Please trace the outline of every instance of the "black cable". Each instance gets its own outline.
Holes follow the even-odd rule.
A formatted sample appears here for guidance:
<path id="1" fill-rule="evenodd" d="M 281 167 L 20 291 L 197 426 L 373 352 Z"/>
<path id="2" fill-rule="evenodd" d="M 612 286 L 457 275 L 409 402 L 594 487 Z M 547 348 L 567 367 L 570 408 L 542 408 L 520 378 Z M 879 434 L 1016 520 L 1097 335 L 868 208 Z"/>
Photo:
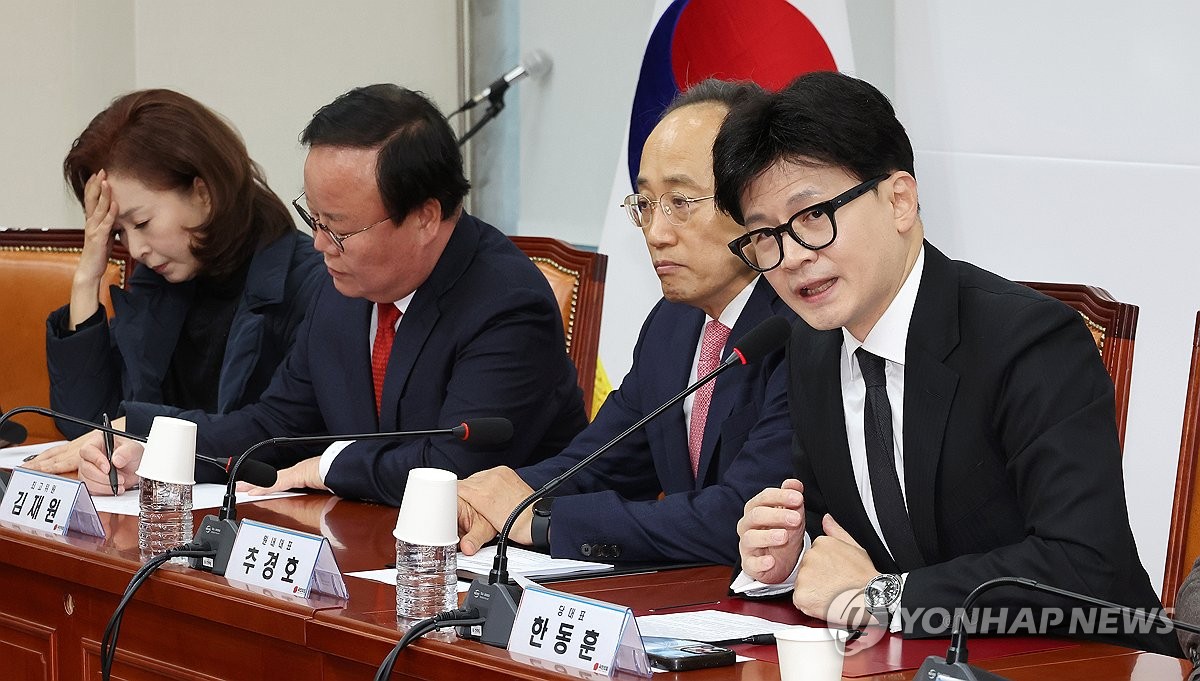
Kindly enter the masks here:
<path id="1" fill-rule="evenodd" d="M 484 620 L 480 618 L 477 608 L 444 611 L 434 616 L 416 622 L 401 638 L 381 663 L 374 677 L 374 681 L 386 681 L 391 675 L 394 664 L 400 652 L 414 640 L 433 630 L 451 627 L 483 624 Z"/>
<path id="2" fill-rule="evenodd" d="M 137 591 L 157 568 L 176 557 L 210 557 L 215 555 L 215 551 L 189 544 L 185 544 L 152 557 L 134 574 L 106 627 L 102 638 L 100 650 L 102 677 L 103 681 L 109 681 L 117 647 L 117 641 L 125 609 Z"/>

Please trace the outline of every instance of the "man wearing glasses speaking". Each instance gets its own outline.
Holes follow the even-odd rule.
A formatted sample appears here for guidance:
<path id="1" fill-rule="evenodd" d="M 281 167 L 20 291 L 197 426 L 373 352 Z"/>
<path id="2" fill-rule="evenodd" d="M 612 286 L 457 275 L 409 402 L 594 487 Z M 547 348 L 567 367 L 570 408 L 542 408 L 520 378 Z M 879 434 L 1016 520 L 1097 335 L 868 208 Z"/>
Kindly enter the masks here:
<path id="1" fill-rule="evenodd" d="M 1064 304 L 968 264 L 951 260 L 923 239 L 911 143 L 886 97 L 865 82 L 833 72 L 804 75 L 779 93 L 731 111 L 713 145 L 717 202 L 747 228 L 729 247 L 769 280 L 800 317 L 788 347 L 795 478 L 754 496 L 738 526 L 743 574 L 733 589 L 745 590 L 753 579 L 793 591 L 793 602 L 805 613 L 838 622 L 864 623 L 866 613 L 906 635 L 944 635 L 969 592 L 990 578 L 1023 577 L 1135 607 L 1158 608 L 1159 602 L 1137 555 L 1126 509 L 1112 385 L 1090 334 L 1077 313 Z M 1075 627 L 1074 603 L 1016 589 L 995 589 L 980 598 L 979 628 L 999 633 L 1064 633 L 1096 638 L 1178 655 L 1178 644 L 1159 627 L 1118 627 L 1112 618 Z"/>
<path id="2" fill-rule="evenodd" d="M 423 95 L 392 85 L 375 85 L 351 90 L 317 112 L 300 137 L 310 149 L 304 167 L 304 194 L 292 204 L 312 230 L 330 277 L 316 297 L 292 349 L 260 401 L 223 416 L 186 412 L 179 417 L 199 422 L 197 451 L 231 455 L 269 437 L 447 428 L 473 417 L 506 417 L 513 423 L 513 438 L 505 445 L 480 450 L 451 437 L 343 442 L 298 463 L 281 451 L 262 451 L 261 460 L 285 466 L 274 489 L 308 487 L 399 506 L 410 468 L 433 465 L 464 476 L 498 464 L 523 465 L 559 452 L 587 422 L 573 364 L 568 357 L 558 305 L 545 277 L 501 232 L 464 212 L 461 203 L 468 189 L 457 144 L 443 116 Z M 94 447 L 84 451 L 81 472 L 93 493 L 109 494 L 105 455 Z M 121 490 L 133 485 L 142 447 L 128 442 L 113 454 Z M 197 468 L 197 479 L 212 479 L 212 470 Z M 130 424 L 130 428 L 148 430 L 149 424 Z"/>
<path id="3" fill-rule="evenodd" d="M 493 536 L 519 501 L 663 404 L 729 354 L 729 345 L 769 316 L 794 317 L 763 279 L 728 252 L 726 242 L 742 231 L 726 214 L 714 208 L 710 145 L 729 107 L 762 94 L 756 85 L 706 81 L 690 88 L 669 108 L 644 145 L 635 192 L 623 202 L 632 222 L 643 234 L 664 295 L 644 322 L 628 375 L 606 401 L 593 422 L 559 456 L 515 471 L 506 467 L 485 471 L 460 482 L 461 549 L 470 555 Z M 641 562 L 705 562 L 731 564 L 737 559 L 736 522 L 747 499 L 765 486 L 777 484 L 789 474 L 786 380 L 781 349 L 754 365 L 732 369 L 618 444 L 515 522 L 512 539 L 565 558 Z"/>

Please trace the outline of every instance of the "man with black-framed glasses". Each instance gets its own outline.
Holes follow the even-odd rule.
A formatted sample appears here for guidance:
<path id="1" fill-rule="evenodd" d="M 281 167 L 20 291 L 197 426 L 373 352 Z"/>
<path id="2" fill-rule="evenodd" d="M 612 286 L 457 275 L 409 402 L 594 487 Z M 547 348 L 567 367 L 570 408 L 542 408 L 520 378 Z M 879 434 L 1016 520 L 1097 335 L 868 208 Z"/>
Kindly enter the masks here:
<path id="1" fill-rule="evenodd" d="M 799 316 L 788 349 L 795 477 L 752 498 L 739 525 L 742 573 L 733 589 L 756 594 L 793 590 L 793 601 L 803 612 L 835 622 L 861 624 L 874 621 L 910 636 L 944 635 L 969 592 L 992 577 L 1025 577 L 1134 607 L 1162 607 L 1137 556 L 1125 501 L 1112 384 L 1080 315 L 1062 303 L 968 264 L 949 259 L 924 239 L 911 144 L 887 99 L 868 83 L 837 73 L 811 73 L 775 94 L 731 110 L 714 144 L 715 201 L 746 228 L 728 247 L 749 266 L 761 272 Z M 1020 590 L 995 590 L 980 598 L 979 630 L 1076 635 L 1178 655 L 1178 643 L 1160 627 L 1099 625 L 1094 611 L 1077 618 L 1076 604 Z"/>
<path id="2" fill-rule="evenodd" d="M 284 365 L 258 402 L 223 416 L 186 412 L 179 417 L 198 422 L 198 451 L 235 453 L 270 437 L 450 428 L 475 417 L 503 417 L 512 422 L 512 441 L 483 449 L 450 437 L 340 442 L 305 458 L 282 450 L 262 451 L 261 459 L 284 467 L 273 490 L 300 487 L 331 490 L 340 496 L 400 505 L 409 469 L 432 466 L 464 476 L 497 465 L 525 465 L 559 452 L 587 422 L 573 364 L 568 357 L 558 303 L 544 276 L 503 233 L 464 212 L 462 202 L 469 188 L 457 143 L 444 117 L 424 95 L 391 84 L 354 88 L 317 112 L 300 138 L 309 149 L 304 168 L 304 192 L 292 205 L 314 232 L 314 246 L 322 253 L 329 279 L 317 294 Z M 126 488 L 132 483 L 142 448 L 130 442 L 112 456 Z M 104 494 L 108 465 L 100 451 L 92 451 L 82 474 L 95 492 Z M 212 478 L 209 468 L 197 468 L 197 479 Z"/>
<path id="3" fill-rule="evenodd" d="M 687 90 L 671 105 L 645 142 L 637 179 L 637 192 L 623 201 L 633 227 L 641 230 L 664 294 L 643 323 L 629 373 L 602 406 L 594 421 L 559 455 L 522 469 L 499 468 L 481 472 L 460 483 L 461 549 L 470 555 L 492 537 L 518 502 L 667 401 L 729 353 L 729 345 L 769 316 L 795 317 L 768 284 L 727 252 L 725 243 L 742 230 L 728 215 L 713 208 L 711 144 L 729 107 L 762 93 L 754 84 L 705 81 Z M 621 442 L 516 521 L 511 538 L 563 558 L 665 563 L 735 563 L 737 556 L 736 523 L 747 498 L 789 474 L 786 381 L 781 350 L 761 362 L 729 372 Z"/>

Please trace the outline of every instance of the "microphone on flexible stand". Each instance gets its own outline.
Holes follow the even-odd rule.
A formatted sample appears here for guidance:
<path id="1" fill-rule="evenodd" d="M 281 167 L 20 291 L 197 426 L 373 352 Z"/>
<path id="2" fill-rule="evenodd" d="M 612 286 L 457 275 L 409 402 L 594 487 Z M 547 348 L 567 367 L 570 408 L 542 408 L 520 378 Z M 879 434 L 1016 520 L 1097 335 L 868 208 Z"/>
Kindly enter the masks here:
<path id="1" fill-rule="evenodd" d="M 26 428 L 20 424 L 15 422 L 10 423 L 0 418 L 0 447 L 5 447 L 11 445 L 18 445 L 24 442 L 28 434 Z M 5 414 L 6 419 L 9 414 Z"/>
<path id="2" fill-rule="evenodd" d="M 194 536 L 193 544 L 206 545 L 217 552 L 214 557 L 196 557 L 188 559 L 191 567 L 219 575 L 224 575 L 238 530 L 236 507 L 236 483 L 242 466 L 267 465 L 249 458 L 253 452 L 268 445 L 329 443 L 346 440 L 392 439 L 449 435 L 478 446 L 491 446 L 508 442 L 512 436 L 512 424 L 507 418 L 484 417 L 466 420 L 454 428 L 334 435 L 283 437 L 271 438 L 254 444 L 240 455 L 229 460 L 232 465 L 226 470 L 230 473 L 225 495 L 218 516 L 208 515 L 203 519 Z M 274 478 L 267 484 L 251 483 L 267 487 L 275 484 Z"/>
<path id="3" fill-rule="evenodd" d="M 520 64 L 498 78 L 449 115 L 448 119 L 459 113 L 466 111 L 485 101 L 490 103 L 484 114 L 458 139 L 457 144 L 461 146 L 482 129 L 483 126 L 499 115 L 505 105 L 503 98 L 510 86 L 521 78 L 527 76 L 540 77 L 550 71 L 552 63 L 549 57 L 538 49 L 524 55 Z"/>
<path id="4" fill-rule="evenodd" d="M 982 594 L 998 586 L 1016 586 L 1026 589 L 1055 595 L 1100 607 L 1118 611 L 1129 617 L 1158 623 L 1193 633 L 1200 633 L 1200 626 L 1191 624 L 1167 617 L 1163 614 L 1132 608 L 1082 594 L 1047 585 L 1032 579 L 1016 577 L 1000 577 L 986 581 L 974 589 L 963 602 L 962 608 L 955 616 L 951 637 L 951 642 L 945 657 L 929 656 L 918 670 L 912 681 L 1008 681 L 1003 677 L 968 664 L 967 638 L 968 634 L 964 621 L 966 614 Z"/>
<path id="5" fill-rule="evenodd" d="M 763 321 L 746 334 L 735 344 L 731 353 L 720 365 L 621 433 L 531 494 L 515 507 L 499 532 L 493 566 L 486 581 L 479 579 L 473 580 L 463 605 L 464 609 L 476 608 L 484 624 L 458 628 L 458 635 L 498 647 L 507 647 L 522 588 L 509 582 L 506 553 L 510 531 L 518 516 L 527 508 L 562 485 L 566 480 L 637 430 L 733 366 L 756 362 L 785 343 L 790 333 L 790 325 L 785 318 L 776 316 Z"/>
<path id="6" fill-rule="evenodd" d="M 467 100 L 446 118 L 471 109 L 487 100 L 494 106 L 503 107 L 503 96 L 512 84 L 527 76 L 537 79 L 543 76 L 552 69 L 552 61 L 549 56 L 540 50 L 534 50 L 523 55 L 521 63 L 499 77 L 489 85 Z"/>
<path id="7" fill-rule="evenodd" d="M 143 443 L 147 442 L 148 438 L 100 424 L 90 422 L 67 414 L 36 406 L 25 406 L 12 409 L 0 416 L 0 427 L 12 416 L 21 413 L 34 413 L 56 419 L 60 419 L 106 433 Z M 244 471 L 240 471 L 237 479 L 258 486 L 268 487 L 274 484 L 277 478 L 277 471 L 267 464 L 253 460 Z M 222 469 L 228 473 L 231 459 L 210 457 L 196 453 L 196 459 Z"/>

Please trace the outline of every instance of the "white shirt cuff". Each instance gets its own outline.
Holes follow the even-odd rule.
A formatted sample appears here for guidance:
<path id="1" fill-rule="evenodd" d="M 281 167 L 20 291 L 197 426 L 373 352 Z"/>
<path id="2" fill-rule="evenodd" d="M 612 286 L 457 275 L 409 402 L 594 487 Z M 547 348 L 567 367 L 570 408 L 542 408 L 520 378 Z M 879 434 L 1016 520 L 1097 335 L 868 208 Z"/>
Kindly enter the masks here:
<path id="1" fill-rule="evenodd" d="M 732 583 L 730 589 L 735 593 L 741 594 L 752 597 L 762 597 L 778 595 L 792 590 L 798 573 L 800 562 L 804 554 L 811 545 L 811 540 L 806 531 L 804 535 L 804 542 L 796 562 L 788 578 L 783 582 L 775 584 L 767 584 L 754 579 L 743 570 Z"/>
<path id="2" fill-rule="evenodd" d="M 355 441 L 353 440 L 341 440 L 335 442 L 328 446 L 321 456 L 319 462 L 319 473 L 322 483 L 325 484 L 325 480 L 334 460 L 341 452 L 344 449 Z"/>
<path id="3" fill-rule="evenodd" d="M 903 595 L 904 587 L 909 573 L 905 572 L 900 575 L 901 580 L 900 597 L 897 601 L 896 611 L 892 613 L 889 624 L 889 632 L 896 633 L 902 631 L 903 625 L 901 616 Z"/>

